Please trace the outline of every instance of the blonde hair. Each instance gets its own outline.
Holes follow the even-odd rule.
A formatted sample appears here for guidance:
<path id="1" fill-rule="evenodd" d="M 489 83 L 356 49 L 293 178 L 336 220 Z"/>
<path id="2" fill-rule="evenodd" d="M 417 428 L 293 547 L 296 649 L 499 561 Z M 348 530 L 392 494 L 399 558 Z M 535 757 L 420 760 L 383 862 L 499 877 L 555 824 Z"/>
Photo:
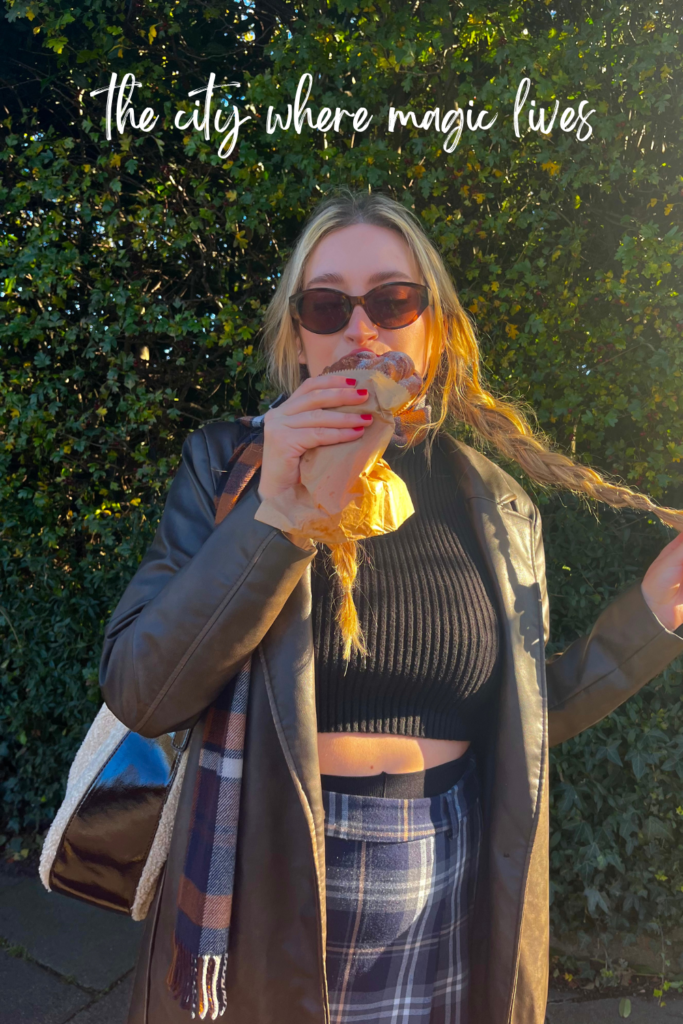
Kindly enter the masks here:
<path id="1" fill-rule="evenodd" d="M 270 378 L 282 391 L 291 394 L 301 383 L 297 333 L 289 311 L 289 297 L 301 289 L 307 260 L 320 240 L 331 231 L 359 223 L 375 225 L 396 231 L 407 244 L 433 297 L 423 389 L 417 399 L 426 395 L 435 411 L 430 425 L 413 438 L 413 442 L 425 436 L 424 430 L 436 432 L 448 418 L 469 426 L 478 438 L 493 445 L 502 456 L 516 462 L 531 480 L 539 484 L 558 486 L 603 502 L 615 508 L 632 508 L 654 514 L 666 525 L 683 531 L 683 511 L 657 506 L 650 498 L 604 477 L 552 447 L 550 440 L 531 426 L 520 404 L 495 397 L 483 384 L 479 348 L 473 324 L 461 304 L 451 278 L 439 254 L 412 213 L 393 199 L 377 193 L 354 193 L 342 191 L 318 205 L 307 222 L 284 269 L 265 318 L 263 343 Z M 331 547 L 333 561 L 342 587 L 342 601 L 338 615 L 348 659 L 352 645 L 365 652 L 351 593 L 357 570 L 355 543 Z"/>

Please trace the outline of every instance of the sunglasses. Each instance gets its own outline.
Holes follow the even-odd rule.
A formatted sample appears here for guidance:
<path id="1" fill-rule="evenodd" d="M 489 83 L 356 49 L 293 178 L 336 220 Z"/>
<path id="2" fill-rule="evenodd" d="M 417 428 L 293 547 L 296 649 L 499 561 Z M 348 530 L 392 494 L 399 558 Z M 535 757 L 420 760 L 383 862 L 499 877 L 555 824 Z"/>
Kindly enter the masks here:
<path id="1" fill-rule="evenodd" d="M 416 321 L 430 304 L 430 291 L 425 285 L 407 282 L 393 282 L 380 285 L 362 296 L 351 296 L 337 290 L 325 288 L 315 288 L 302 291 L 291 296 L 289 300 L 292 316 L 309 332 L 324 335 L 338 333 L 349 323 L 355 306 L 362 305 L 372 322 L 378 327 L 389 330 L 401 329 Z"/>

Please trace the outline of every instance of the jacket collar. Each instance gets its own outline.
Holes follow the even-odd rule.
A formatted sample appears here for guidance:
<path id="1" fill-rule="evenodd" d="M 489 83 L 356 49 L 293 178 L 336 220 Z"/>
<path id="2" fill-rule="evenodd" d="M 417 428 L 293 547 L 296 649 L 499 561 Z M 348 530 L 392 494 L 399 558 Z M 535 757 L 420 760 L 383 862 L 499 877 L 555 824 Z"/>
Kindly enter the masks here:
<path id="1" fill-rule="evenodd" d="M 446 433 L 438 433 L 437 442 L 449 456 L 457 485 L 462 491 L 466 499 L 480 498 L 488 500 L 500 505 L 512 505 L 513 509 L 529 518 L 533 517 L 533 504 L 524 490 L 516 480 L 485 456 Z"/>

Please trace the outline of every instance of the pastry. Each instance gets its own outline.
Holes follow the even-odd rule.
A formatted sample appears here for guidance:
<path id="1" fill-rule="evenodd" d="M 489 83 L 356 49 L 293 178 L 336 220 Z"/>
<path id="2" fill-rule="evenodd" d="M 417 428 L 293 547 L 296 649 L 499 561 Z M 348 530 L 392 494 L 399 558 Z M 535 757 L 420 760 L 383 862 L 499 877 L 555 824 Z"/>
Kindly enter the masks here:
<path id="1" fill-rule="evenodd" d="M 416 395 L 422 386 L 422 379 L 416 372 L 412 359 L 405 353 L 398 351 L 390 351 L 379 355 L 366 351 L 360 351 L 343 357 L 323 370 L 323 374 L 347 372 L 357 370 L 363 370 L 371 373 L 378 372 L 405 387 L 411 396 Z"/>

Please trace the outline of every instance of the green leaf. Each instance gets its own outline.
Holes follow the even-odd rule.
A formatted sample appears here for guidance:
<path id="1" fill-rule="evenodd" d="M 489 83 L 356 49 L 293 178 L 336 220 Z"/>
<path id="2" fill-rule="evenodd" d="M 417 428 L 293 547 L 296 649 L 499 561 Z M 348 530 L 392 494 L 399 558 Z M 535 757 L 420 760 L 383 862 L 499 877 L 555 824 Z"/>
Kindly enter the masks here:
<path id="1" fill-rule="evenodd" d="M 57 54 L 61 54 L 68 42 L 68 38 L 65 36 L 49 36 L 47 39 L 45 44 Z"/>
<path id="2" fill-rule="evenodd" d="M 673 841 L 673 834 L 668 824 L 655 817 L 649 816 L 645 824 L 644 834 L 648 840 L 661 839 L 669 841 Z"/>
<path id="3" fill-rule="evenodd" d="M 620 756 L 618 751 L 618 747 L 615 745 L 607 748 L 607 756 L 610 761 L 615 764 L 621 767 L 623 766 L 623 762 Z"/>
<path id="4" fill-rule="evenodd" d="M 558 812 L 561 816 L 567 814 L 573 805 L 576 799 L 576 790 L 570 784 L 564 784 L 561 786 L 562 792 L 562 796 L 558 806 Z"/>
<path id="5" fill-rule="evenodd" d="M 631 1014 L 631 1002 L 629 998 L 625 997 L 620 1000 L 618 1006 L 619 1016 L 622 1018 L 628 1018 Z"/>
<path id="6" fill-rule="evenodd" d="M 636 779 L 640 780 L 648 770 L 648 766 L 646 761 L 640 751 L 633 751 L 626 755 L 627 759 L 631 761 L 632 766 Z"/>
<path id="7" fill-rule="evenodd" d="M 605 913 L 609 913 L 609 906 L 604 896 L 599 890 L 592 888 L 586 889 L 584 894 L 587 902 L 589 913 L 593 916 L 596 910 L 599 906 Z"/>

